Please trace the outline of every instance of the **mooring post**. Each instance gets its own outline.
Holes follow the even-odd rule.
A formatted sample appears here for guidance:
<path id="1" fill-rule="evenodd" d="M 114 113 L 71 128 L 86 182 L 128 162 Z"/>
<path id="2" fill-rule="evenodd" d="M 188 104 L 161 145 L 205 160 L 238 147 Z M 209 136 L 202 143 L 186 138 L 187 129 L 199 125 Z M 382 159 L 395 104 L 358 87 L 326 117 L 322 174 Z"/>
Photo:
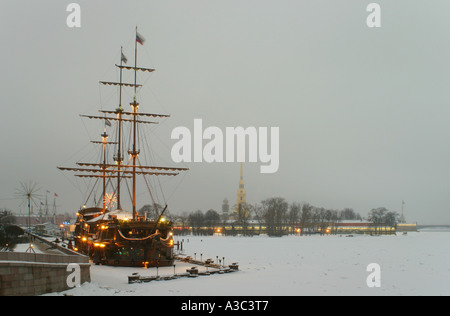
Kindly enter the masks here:
<path id="1" fill-rule="evenodd" d="M 156 264 L 157 273 L 157 277 L 159 277 L 159 260 L 157 260 L 157 266 Z"/>

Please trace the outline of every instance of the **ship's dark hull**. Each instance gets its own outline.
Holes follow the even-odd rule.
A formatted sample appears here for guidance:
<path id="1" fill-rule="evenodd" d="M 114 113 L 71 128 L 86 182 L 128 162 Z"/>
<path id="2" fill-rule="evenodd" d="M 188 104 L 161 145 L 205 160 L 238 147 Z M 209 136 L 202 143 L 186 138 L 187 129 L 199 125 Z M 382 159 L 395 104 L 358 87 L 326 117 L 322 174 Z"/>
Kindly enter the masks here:
<path id="1" fill-rule="evenodd" d="M 93 246 L 92 241 L 96 236 L 98 231 L 98 227 L 96 223 L 91 223 L 90 221 L 102 215 L 103 213 L 101 208 L 86 208 L 82 209 L 77 212 L 77 220 L 75 224 L 75 228 L 73 234 L 74 245 L 72 245 L 72 249 L 85 255 L 90 255 L 92 251 Z"/>
<path id="2" fill-rule="evenodd" d="M 132 242 L 124 244 L 120 244 L 106 245 L 102 248 L 98 247 L 94 250 L 93 261 L 96 264 L 101 264 L 115 266 L 124 266 L 133 267 L 137 266 L 141 267 L 145 266 L 150 267 L 172 266 L 174 262 L 173 253 L 173 248 L 164 245 L 157 241 L 147 244 L 143 244 L 139 242 Z"/>
<path id="3" fill-rule="evenodd" d="M 124 222 L 112 221 L 107 223 L 102 224 L 103 229 L 99 230 L 98 238 L 95 242 L 92 257 L 94 263 L 117 266 L 144 266 L 148 267 L 155 266 L 170 266 L 174 264 L 172 230 L 171 223 L 159 223 L 156 226 L 156 222 L 132 221 Z"/>

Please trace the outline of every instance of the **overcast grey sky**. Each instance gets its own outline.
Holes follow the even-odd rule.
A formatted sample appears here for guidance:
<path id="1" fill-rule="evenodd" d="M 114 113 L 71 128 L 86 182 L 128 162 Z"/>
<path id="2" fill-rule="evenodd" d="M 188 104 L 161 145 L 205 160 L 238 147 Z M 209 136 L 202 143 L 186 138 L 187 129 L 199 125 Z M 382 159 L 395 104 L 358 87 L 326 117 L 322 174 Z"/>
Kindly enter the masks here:
<path id="1" fill-rule="evenodd" d="M 10 1 L 1 0 L 0 4 L 1 72 L 0 84 L 1 98 L 0 134 L 1 154 L 0 206 L 18 210 L 19 201 L 10 199 L 21 181 L 33 180 L 40 184 L 43 195 L 48 190 L 59 195 L 58 205 L 61 212 L 75 212 L 85 197 L 84 182 L 58 170 L 56 166 L 73 166 L 75 162 L 95 156 L 89 141 L 99 136 L 101 123 L 79 118 L 78 114 L 97 114 L 98 108 L 115 109 L 117 105 L 116 90 L 99 86 L 98 80 L 116 80 L 121 44 L 129 62 L 133 63 L 134 29 L 136 25 L 146 41 L 139 51 L 143 65 L 158 69 L 146 81 L 140 95 L 143 112 L 169 113 L 173 116 L 151 131 L 162 164 L 175 165 L 170 158 L 170 150 L 175 141 L 170 139 L 171 130 L 179 125 L 193 129 L 193 118 L 202 118 L 204 127 L 251 126 L 280 127 L 280 168 L 276 174 L 259 174 L 260 163 L 246 164 L 244 169 L 248 203 L 255 203 L 269 197 L 282 196 L 290 202 L 308 202 L 314 205 L 334 209 L 353 208 L 365 217 L 371 208 L 383 206 L 398 212 L 404 199 L 406 220 L 422 223 L 450 223 L 450 108 L 449 104 L 450 70 L 450 1 L 276 0 L 223 0 L 119 1 L 115 0 L 75 1 L 81 5 L 81 28 L 68 28 L 66 6 L 72 1 L 32 0 Z M 219 209 L 225 197 L 234 205 L 239 178 L 239 163 L 187 163 L 190 170 L 186 175 L 172 179 L 161 179 L 171 212 Z M 366 7 L 371 1 L 381 4 L 382 28 L 368 29 Z M 143 193 L 138 195 L 138 208 L 150 201 Z M 126 93 L 123 102 L 127 106 L 133 95 Z"/>

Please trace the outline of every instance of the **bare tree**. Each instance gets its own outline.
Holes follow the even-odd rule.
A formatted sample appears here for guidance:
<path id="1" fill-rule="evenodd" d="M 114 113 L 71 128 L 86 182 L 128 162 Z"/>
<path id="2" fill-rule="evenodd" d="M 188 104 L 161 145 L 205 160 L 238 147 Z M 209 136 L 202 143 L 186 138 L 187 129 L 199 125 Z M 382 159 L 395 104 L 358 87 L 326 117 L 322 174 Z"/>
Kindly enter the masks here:
<path id="1" fill-rule="evenodd" d="M 188 217 L 188 221 L 192 227 L 194 235 L 195 234 L 201 234 L 201 227 L 204 226 L 204 215 L 202 211 L 201 210 L 197 210 L 196 212 L 191 213 Z"/>
<path id="2" fill-rule="evenodd" d="M 377 234 L 381 234 L 382 232 L 382 228 L 384 224 L 385 220 L 385 217 L 388 212 L 388 210 L 387 209 L 383 207 L 379 207 L 379 208 L 372 209 L 369 213 L 368 219 L 372 224 L 375 229 L 375 233 Z"/>
<path id="3" fill-rule="evenodd" d="M 307 203 L 306 203 L 302 205 L 302 207 L 300 217 L 300 223 L 301 235 L 303 235 L 307 233 L 311 228 L 311 224 L 312 216 L 313 206 Z"/>
<path id="4" fill-rule="evenodd" d="M 204 218 L 205 225 L 211 228 L 215 228 L 220 222 L 220 215 L 214 210 L 210 209 L 205 213 Z"/>
<path id="5" fill-rule="evenodd" d="M 294 227 L 298 225 L 300 218 L 301 206 L 299 203 L 295 203 L 295 202 L 291 204 L 289 208 L 288 219 L 289 228 L 294 229 Z M 293 231 L 289 232 L 292 233 Z"/>
<path id="6" fill-rule="evenodd" d="M 259 232 L 260 234 L 262 230 L 262 226 L 264 223 L 264 209 L 262 205 L 257 203 L 253 205 L 249 205 L 249 208 L 250 212 L 254 214 L 254 219 L 258 222 L 259 228 Z"/>
<path id="7" fill-rule="evenodd" d="M 160 204 L 154 203 L 156 204 L 147 204 L 138 210 L 138 214 L 141 216 L 145 216 L 150 219 L 154 219 L 157 220 L 164 208 Z"/>
<path id="8" fill-rule="evenodd" d="M 264 213 L 264 217 L 266 222 L 267 230 L 267 234 L 270 236 L 281 236 L 285 233 L 283 230 L 283 224 L 285 223 L 286 215 L 288 211 L 288 204 L 284 198 L 278 197 L 270 198 L 263 201 L 262 202 L 263 207 L 265 212 Z"/>

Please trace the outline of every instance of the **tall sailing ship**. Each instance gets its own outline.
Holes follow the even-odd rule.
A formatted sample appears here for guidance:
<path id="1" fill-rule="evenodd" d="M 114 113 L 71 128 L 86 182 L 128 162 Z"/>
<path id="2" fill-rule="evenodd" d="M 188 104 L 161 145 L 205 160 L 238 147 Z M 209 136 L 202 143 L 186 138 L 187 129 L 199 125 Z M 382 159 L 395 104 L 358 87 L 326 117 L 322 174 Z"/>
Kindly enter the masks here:
<path id="1" fill-rule="evenodd" d="M 158 122 L 144 120 L 148 118 L 165 118 L 171 116 L 166 114 L 140 113 L 136 96 L 137 88 L 143 85 L 137 83 L 137 72 L 152 72 L 156 69 L 139 67 L 137 63 L 138 49 L 138 43 L 143 45 L 144 39 L 137 31 L 136 27 L 135 55 L 134 66 L 126 66 L 127 60 L 121 48 L 120 64 L 115 65 L 120 71 L 120 82 L 100 81 L 101 85 L 113 85 L 119 87 L 119 106 L 114 110 L 99 110 L 103 115 L 80 115 L 92 119 L 104 120 L 105 125 L 101 141 L 92 142 L 103 146 L 102 156 L 99 162 L 77 162 L 77 168 L 57 167 L 61 170 L 76 171 L 76 177 L 102 179 L 102 205 L 91 207 L 83 206 L 77 213 L 77 220 L 73 236 L 74 242 L 73 249 L 90 256 L 96 264 L 101 264 L 127 266 L 165 266 L 172 265 L 174 261 L 173 250 L 174 246 L 172 225 L 170 221 L 165 220 L 163 216 L 167 209 L 167 205 L 159 210 L 157 218 L 150 218 L 145 214 L 138 214 L 136 208 L 137 176 L 143 176 L 153 203 L 157 209 L 148 181 L 147 177 L 160 176 L 175 176 L 189 168 L 182 168 L 142 165 L 139 158 L 140 152 L 138 126 L 142 124 L 157 124 Z M 130 179 L 132 184 L 131 194 L 132 212 L 122 209 L 121 201 L 121 187 L 124 183 L 128 186 Z M 122 106 L 122 89 L 129 87 L 134 89 L 134 97 L 130 104 L 131 108 L 128 112 Z M 129 161 L 124 163 L 124 124 L 130 124 L 130 130 L 128 149 Z M 116 126 L 116 140 L 109 143 L 106 125 L 110 126 L 112 121 Z M 121 82 L 124 70 L 134 72 L 134 83 Z M 108 163 L 108 145 L 114 145 L 116 149 L 113 156 L 113 163 Z M 114 186 L 114 194 L 107 194 L 107 186 Z M 113 199 L 117 206 L 116 210 L 111 210 Z"/>

